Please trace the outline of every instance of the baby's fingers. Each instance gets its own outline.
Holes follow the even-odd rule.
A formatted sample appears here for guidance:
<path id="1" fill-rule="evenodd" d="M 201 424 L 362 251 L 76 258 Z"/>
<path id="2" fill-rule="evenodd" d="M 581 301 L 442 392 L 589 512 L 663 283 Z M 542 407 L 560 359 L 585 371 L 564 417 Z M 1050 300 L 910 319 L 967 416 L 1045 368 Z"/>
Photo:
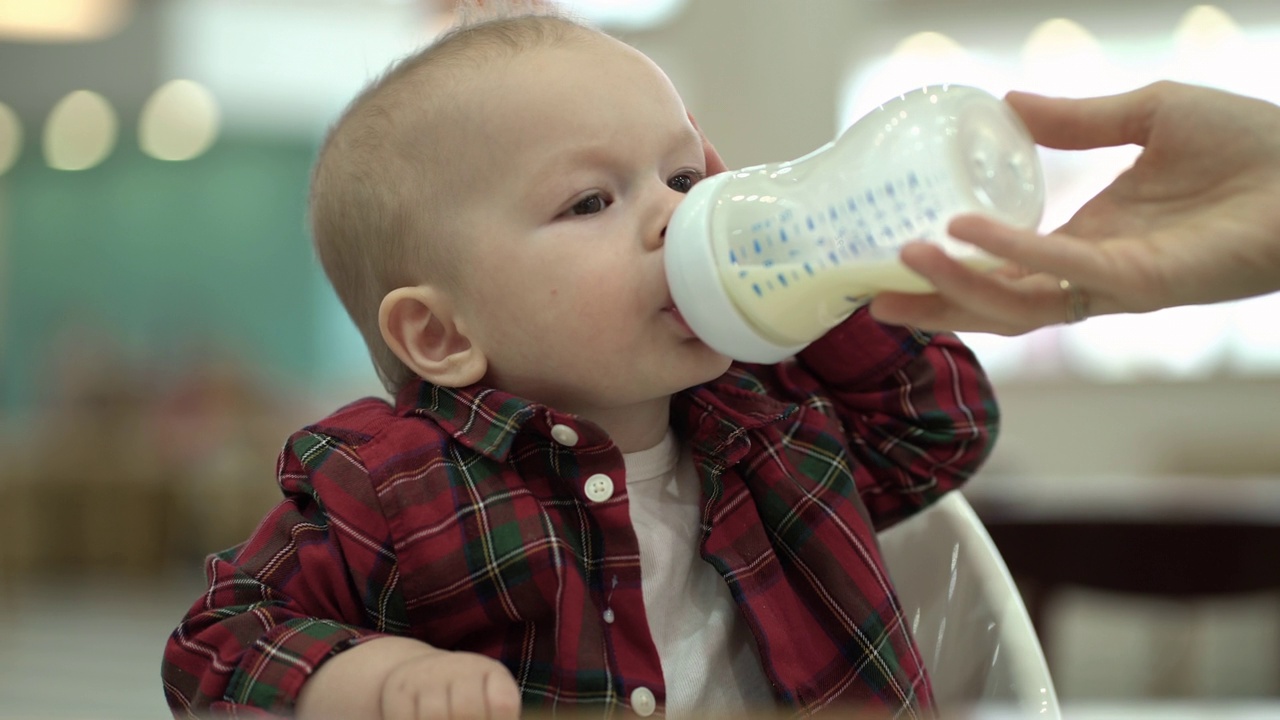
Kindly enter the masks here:
<path id="1" fill-rule="evenodd" d="M 496 669 L 488 673 L 484 687 L 489 720 L 516 720 L 520 717 L 521 699 L 519 690 L 514 680 L 505 669 Z"/>
<path id="2" fill-rule="evenodd" d="M 520 697 L 517 687 L 505 668 L 480 670 L 479 675 L 455 680 L 449 688 L 449 720 L 518 720 L 520 713 Z"/>
<path id="3" fill-rule="evenodd" d="M 449 687 L 449 712 L 448 716 L 449 720 L 489 720 L 490 714 L 487 707 L 486 688 L 487 678 L 483 674 L 479 677 L 459 678 L 454 680 Z"/>
<path id="4" fill-rule="evenodd" d="M 402 677 L 395 685 L 386 689 L 382 699 L 382 720 L 448 720 L 450 709 L 448 688 L 443 685 L 431 687 L 422 687 Z"/>

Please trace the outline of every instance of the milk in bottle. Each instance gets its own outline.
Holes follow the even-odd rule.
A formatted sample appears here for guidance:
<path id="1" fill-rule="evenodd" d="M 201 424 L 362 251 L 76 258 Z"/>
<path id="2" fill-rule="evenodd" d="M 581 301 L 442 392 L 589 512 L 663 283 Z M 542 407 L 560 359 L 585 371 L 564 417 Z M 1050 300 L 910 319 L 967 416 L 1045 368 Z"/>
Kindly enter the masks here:
<path id="1" fill-rule="evenodd" d="M 723 173 L 696 184 L 670 220 L 666 238 L 666 270 L 674 302 L 696 335 L 717 350 L 734 358 L 752 362 L 776 362 L 798 351 L 847 317 L 878 291 L 928 292 L 928 283 L 900 263 L 897 252 L 912 239 L 936 243 L 958 260 L 975 267 L 995 266 L 996 259 L 945 234 L 948 221 L 958 214 L 977 212 L 1017 226 L 1034 227 L 1040 220 L 1044 198 L 1042 173 L 1035 145 L 1021 121 L 1004 102 L 980 90 L 958 85 L 918 89 L 889 101 L 850 127 L 836 140 L 796 160 Z"/>

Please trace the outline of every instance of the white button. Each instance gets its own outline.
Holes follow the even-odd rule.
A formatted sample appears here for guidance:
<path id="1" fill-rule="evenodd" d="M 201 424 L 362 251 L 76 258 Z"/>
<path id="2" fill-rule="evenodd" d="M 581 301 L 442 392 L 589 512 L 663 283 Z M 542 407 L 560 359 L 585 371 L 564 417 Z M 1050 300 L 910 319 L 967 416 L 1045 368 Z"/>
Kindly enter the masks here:
<path id="1" fill-rule="evenodd" d="M 632 708 L 636 714 L 642 717 L 647 717 L 653 714 L 656 709 L 656 699 L 652 691 L 645 687 L 638 687 L 630 694 L 630 700 Z"/>
<path id="2" fill-rule="evenodd" d="M 603 502 L 609 499 L 612 495 L 614 491 L 614 486 L 613 482 L 609 476 L 604 474 L 596 474 L 589 477 L 585 486 L 585 492 L 588 498 L 595 502 Z"/>
<path id="3" fill-rule="evenodd" d="M 579 441 L 579 436 L 576 431 L 567 425 L 559 424 L 555 424 L 550 431 L 552 436 L 555 441 L 565 446 L 570 447 L 576 446 Z"/>
<path id="4" fill-rule="evenodd" d="M 611 608 L 607 608 L 603 611 L 602 616 L 603 620 L 608 624 L 612 624 L 615 620 L 615 613 Z"/>

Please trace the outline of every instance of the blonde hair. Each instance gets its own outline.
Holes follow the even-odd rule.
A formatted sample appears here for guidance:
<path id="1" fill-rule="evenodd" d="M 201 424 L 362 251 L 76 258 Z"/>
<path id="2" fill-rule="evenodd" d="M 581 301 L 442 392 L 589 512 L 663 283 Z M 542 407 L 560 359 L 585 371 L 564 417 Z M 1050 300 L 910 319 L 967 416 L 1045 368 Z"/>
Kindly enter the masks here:
<path id="1" fill-rule="evenodd" d="M 561 42 L 585 31 L 596 34 L 597 30 L 539 0 L 465 0 L 459 4 L 456 24 L 429 45 L 396 63 L 358 94 L 327 133 L 313 170 L 308 210 L 315 250 L 328 279 L 364 339 L 380 380 L 392 394 L 415 377 L 383 341 L 378 319 L 381 300 L 393 289 L 433 281 L 449 285 L 458 265 L 450 244 L 439 240 L 454 219 L 446 193 L 451 169 L 447 152 L 433 143 L 432 123 L 440 109 L 450 107 L 450 90 L 460 79 L 448 70 Z"/>

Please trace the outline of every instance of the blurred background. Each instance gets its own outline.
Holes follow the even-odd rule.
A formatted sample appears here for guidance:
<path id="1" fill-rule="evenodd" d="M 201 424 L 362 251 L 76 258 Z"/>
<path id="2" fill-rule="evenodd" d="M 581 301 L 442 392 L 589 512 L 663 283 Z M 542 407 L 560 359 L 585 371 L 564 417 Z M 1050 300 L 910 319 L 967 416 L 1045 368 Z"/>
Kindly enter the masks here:
<path id="1" fill-rule="evenodd" d="M 449 25 L 451 5 L 443 0 L 0 0 L 0 717 L 163 718 L 158 658 L 167 634 L 202 589 L 201 558 L 243 539 L 275 499 L 274 460 L 288 432 L 351 399 L 381 392 L 362 344 L 312 258 L 304 217 L 309 167 L 323 131 L 365 82 Z M 1090 321 L 1014 339 L 968 336 L 996 379 L 1006 423 L 993 460 L 967 491 L 1025 590 L 1069 717 L 1280 717 L 1280 294 L 1239 303 Z M 948 82 L 1076 96 L 1124 91 L 1160 78 L 1190 80 L 1280 102 L 1280 2 L 1239 0 L 1199 6 L 1180 0 L 796 0 L 577 0 L 566 5 L 649 54 L 667 71 L 731 167 L 790 159 L 814 149 L 882 101 L 919 85 Z M 1067 156 L 1045 151 L 1050 229 L 1132 161 L 1133 148 Z"/>

